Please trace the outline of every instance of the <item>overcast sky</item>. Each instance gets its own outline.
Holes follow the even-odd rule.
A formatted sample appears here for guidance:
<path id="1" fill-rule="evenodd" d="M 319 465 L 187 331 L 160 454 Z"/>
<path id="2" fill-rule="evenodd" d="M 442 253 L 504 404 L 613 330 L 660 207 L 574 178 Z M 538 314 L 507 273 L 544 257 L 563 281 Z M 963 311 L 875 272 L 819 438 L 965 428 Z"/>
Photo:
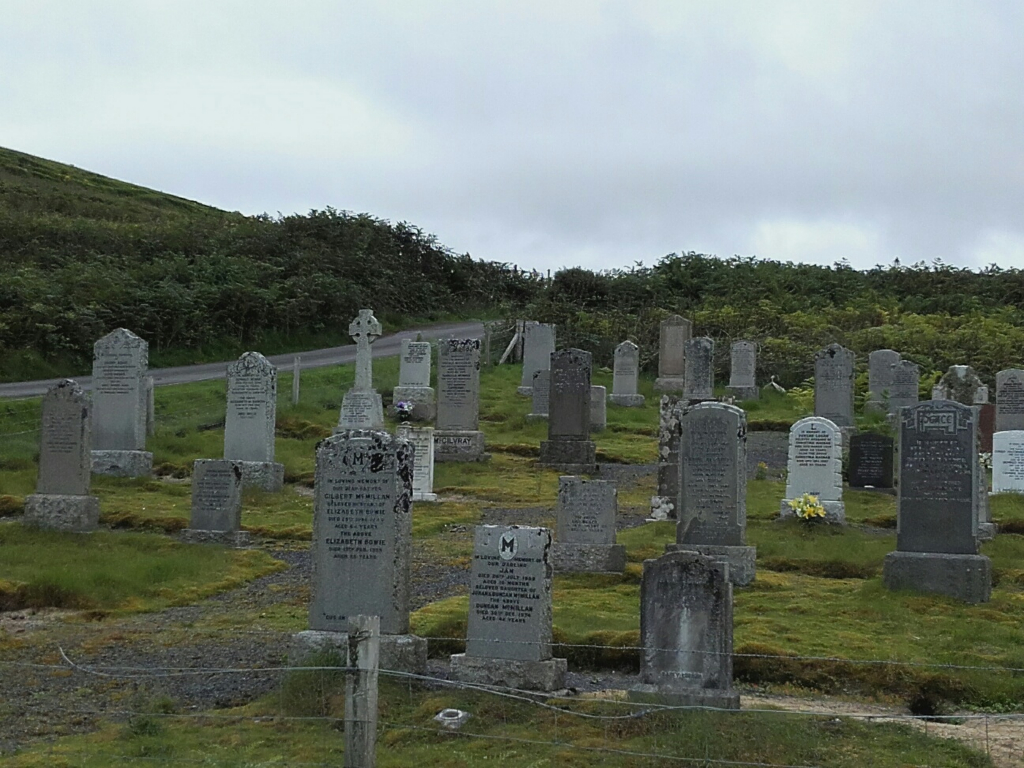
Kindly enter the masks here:
<path id="1" fill-rule="evenodd" d="M 511 0 L 307 1 L 0 0 L 0 144 L 242 213 L 302 213 L 329 206 L 417 224 L 459 253 L 541 269 L 580 265 L 599 270 L 654 262 L 667 253 L 689 251 L 831 264 L 844 258 L 859 269 L 898 259 L 1024 267 L 1024 4 L 1018 0 L 889 0 L 749 0 L 588 2 Z"/>

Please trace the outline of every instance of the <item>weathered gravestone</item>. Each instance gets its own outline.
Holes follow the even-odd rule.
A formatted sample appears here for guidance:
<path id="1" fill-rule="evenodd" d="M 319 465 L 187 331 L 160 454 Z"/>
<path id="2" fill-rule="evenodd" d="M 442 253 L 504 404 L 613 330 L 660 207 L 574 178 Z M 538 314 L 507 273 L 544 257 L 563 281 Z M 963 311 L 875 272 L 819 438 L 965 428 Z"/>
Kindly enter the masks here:
<path id="1" fill-rule="evenodd" d="M 151 436 L 155 435 L 155 382 L 153 376 L 147 375 L 144 382 L 146 397 L 146 430 L 147 436 Z"/>
<path id="2" fill-rule="evenodd" d="M 567 660 L 552 657 L 552 566 L 550 561 L 551 532 L 544 528 L 481 525 L 475 528 L 466 652 L 451 656 L 451 674 L 454 679 L 464 682 L 534 690 L 550 691 L 564 687 Z"/>
<path id="3" fill-rule="evenodd" d="M 145 451 L 147 402 L 145 378 L 148 367 L 148 344 L 132 332 L 119 328 L 95 342 L 92 379 L 92 473 L 107 475 L 135 477 L 150 475 L 152 468 L 152 453 Z"/>
<path id="4" fill-rule="evenodd" d="M 414 463 L 412 493 L 413 501 L 426 501 L 433 502 L 438 499 L 433 490 L 434 466 L 434 429 L 430 427 L 419 427 L 406 423 L 400 423 L 397 429 L 397 437 L 410 443 L 414 450 Z"/>
<path id="5" fill-rule="evenodd" d="M 992 464 L 992 493 L 1024 493 L 1024 430 L 1010 430 L 995 433 L 993 441 Z"/>
<path id="6" fill-rule="evenodd" d="M 692 322 L 677 315 L 671 315 L 660 323 L 659 356 L 659 371 L 654 387 L 657 391 L 672 392 L 681 392 L 684 388 L 685 362 L 685 343 L 690 340 L 692 331 Z"/>
<path id="7" fill-rule="evenodd" d="M 521 384 L 517 391 L 520 395 L 530 396 L 534 373 L 539 370 L 547 370 L 550 366 L 550 355 L 555 351 L 556 339 L 556 326 L 552 324 L 546 324 L 534 322 L 527 322 L 524 327 L 523 366 Z"/>
<path id="8" fill-rule="evenodd" d="M 897 551 L 889 553 L 884 560 L 883 578 L 885 585 L 892 590 L 906 589 L 943 594 L 971 603 L 988 602 L 991 589 L 991 561 L 977 553 L 980 516 L 980 477 L 978 455 L 977 415 L 973 408 L 953 401 L 928 401 L 900 411 L 898 452 L 900 468 L 897 496 Z"/>
<path id="9" fill-rule="evenodd" d="M 550 378 L 550 369 L 536 371 L 533 375 L 531 397 L 531 413 L 527 414 L 527 420 L 532 421 L 547 420 L 549 413 Z"/>
<path id="10" fill-rule="evenodd" d="M 644 405 L 645 397 L 638 393 L 639 357 L 639 347 L 629 340 L 621 342 L 615 349 L 613 367 L 613 391 L 609 398 L 613 404 L 626 407 L 638 407 Z"/>
<path id="11" fill-rule="evenodd" d="M 658 480 L 657 495 L 651 497 L 651 520 L 676 519 L 679 488 L 679 452 L 682 416 L 684 404 L 677 395 L 662 395 L 660 401 L 658 462 Z"/>
<path id="12" fill-rule="evenodd" d="M 972 367 L 965 365 L 952 365 L 940 379 L 938 383 L 933 389 L 933 400 L 951 400 L 966 405 L 974 405 L 988 402 L 988 390 Z"/>
<path id="13" fill-rule="evenodd" d="M 349 325 L 348 333 L 356 342 L 355 379 L 353 387 L 343 397 L 341 413 L 336 433 L 348 430 L 378 430 L 384 427 L 382 402 L 380 394 L 374 391 L 372 377 L 372 355 L 371 346 L 382 334 L 382 326 L 373 314 L 371 309 L 360 309 L 359 314 Z"/>
<path id="14" fill-rule="evenodd" d="M 592 432 L 600 432 L 607 428 L 607 391 L 605 386 L 597 385 L 592 385 L 590 399 L 591 406 L 590 419 L 590 428 Z"/>
<path id="15" fill-rule="evenodd" d="M 182 538 L 191 543 L 217 543 L 235 547 L 247 546 L 250 542 L 250 533 L 241 530 L 241 501 L 243 482 L 243 471 L 240 463 L 229 460 L 198 459 L 193 463 L 190 526 L 182 532 Z"/>
<path id="16" fill-rule="evenodd" d="M 732 405 L 720 403 L 700 403 L 684 410 L 681 423 L 677 535 L 675 543 L 666 549 L 694 551 L 729 564 L 729 576 L 733 584 L 744 586 L 754 581 L 756 571 L 756 547 L 746 545 L 746 419 L 744 410 Z"/>
<path id="17" fill-rule="evenodd" d="M 1012 430 L 1024 429 L 1024 372 L 1018 368 L 1014 368 L 999 372 L 995 375 L 995 432 L 1008 432 Z"/>
<path id="18" fill-rule="evenodd" d="M 298 655 L 322 648 L 347 648 L 348 619 L 357 615 L 379 615 L 381 632 L 380 663 L 383 668 L 417 672 L 425 670 L 427 647 L 425 639 L 409 634 L 409 615 L 413 458 L 410 443 L 382 432 L 355 430 L 327 438 L 317 445 L 312 549 L 313 572 L 309 613 L 310 629 L 295 636 Z"/>
<path id="19" fill-rule="evenodd" d="M 690 551 L 679 551 L 667 554 L 656 560 L 645 560 L 641 585 L 641 684 L 630 692 L 630 699 L 682 706 L 700 706 L 739 710 L 740 696 L 732 687 L 733 624 L 732 586 L 728 574 L 728 564 Z"/>
<path id="20" fill-rule="evenodd" d="M 99 498 L 90 495 L 91 469 L 89 401 L 87 396 L 74 380 L 65 379 L 49 389 L 42 399 L 38 475 L 36 493 L 26 496 L 23 521 L 25 525 L 38 528 L 79 532 L 93 531 L 97 526 L 99 514 Z"/>
<path id="21" fill-rule="evenodd" d="M 561 476 L 560 480 L 556 514 L 556 539 L 553 549 L 553 563 L 555 571 L 576 572 L 624 572 L 626 560 L 625 546 L 616 544 L 617 489 L 612 482 L 600 480 L 585 480 L 572 476 Z"/>
<path id="22" fill-rule="evenodd" d="M 854 353 L 838 344 L 832 344 L 815 354 L 815 416 L 827 419 L 840 427 L 854 427 Z"/>
<path id="23" fill-rule="evenodd" d="M 1024 370 L 1018 369 L 1008 369 L 1000 371 L 996 374 L 996 407 L 995 428 L 997 432 L 1016 430 L 1024 430 Z"/>
<path id="24" fill-rule="evenodd" d="M 741 340 L 733 343 L 731 347 L 731 358 L 730 379 L 727 388 L 734 398 L 739 401 L 759 399 L 760 391 L 756 383 L 756 366 L 757 344 L 751 341 Z"/>
<path id="25" fill-rule="evenodd" d="M 247 352 L 227 367 L 227 401 L 224 440 L 224 458 L 236 462 L 241 470 L 244 484 L 272 492 L 283 489 L 284 465 L 275 461 L 275 434 L 277 387 L 277 372 L 275 366 L 258 352 Z"/>
<path id="26" fill-rule="evenodd" d="M 890 437 L 872 433 L 854 435 L 850 441 L 848 475 L 850 488 L 868 488 L 890 490 L 894 487 L 894 440 Z"/>
<path id="27" fill-rule="evenodd" d="M 411 405 L 412 419 L 426 421 L 435 418 L 435 390 L 430 386 L 432 346 L 429 342 L 405 339 L 401 341 L 399 383 L 393 390 L 393 404 L 406 403 Z"/>
<path id="28" fill-rule="evenodd" d="M 557 469 L 570 474 L 590 474 L 596 472 L 596 446 L 590 438 L 591 399 L 591 353 L 577 349 L 567 349 L 552 353 L 548 429 L 548 440 L 541 442 L 539 465 Z"/>
<path id="29" fill-rule="evenodd" d="M 868 356 L 868 373 L 869 379 L 867 396 L 864 404 L 865 410 L 883 411 L 890 412 L 888 403 L 891 396 L 896 366 L 902 361 L 899 353 L 891 349 L 873 350 Z"/>
<path id="30" fill-rule="evenodd" d="M 707 337 L 698 337 L 687 341 L 684 346 L 686 363 L 685 368 L 683 394 L 683 399 L 689 402 L 714 399 L 714 369 L 713 365 L 714 341 Z"/>
<path id="31" fill-rule="evenodd" d="M 894 367 L 889 391 L 888 410 L 889 414 L 898 414 L 900 408 L 916 405 L 919 401 L 919 366 L 908 360 L 900 360 Z"/>
<path id="32" fill-rule="evenodd" d="M 480 352 L 481 344 L 480 339 L 446 339 L 438 341 L 438 412 L 434 435 L 435 445 L 435 460 L 439 462 L 489 461 L 490 456 L 486 453 L 484 435 L 479 429 Z"/>
<path id="33" fill-rule="evenodd" d="M 814 495 L 825 510 L 825 520 L 830 523 L 845 524 L 845 508 L 842 499 L 842 435 L 840 429 L 830 420 L 816 416 L 801 419 L 790 428 L 788 470 L 785 496 L 780 507 L 780 516 L 784 518 L 796 515 L 789 502 L 808 494 Z"/>

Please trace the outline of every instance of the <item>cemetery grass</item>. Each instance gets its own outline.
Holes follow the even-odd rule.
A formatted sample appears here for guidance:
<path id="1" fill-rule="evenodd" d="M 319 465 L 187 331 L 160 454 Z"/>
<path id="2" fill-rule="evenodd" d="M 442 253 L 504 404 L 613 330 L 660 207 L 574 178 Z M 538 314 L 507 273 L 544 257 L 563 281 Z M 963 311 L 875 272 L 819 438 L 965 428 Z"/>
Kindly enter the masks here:
<path id="1" fill-rule="evenodd" d="M 651 766 L 664 764 L 659 757 L 717 761 L 893 768 L 909 764 L 954 768 L 982 768 L 993 765 L 987 757 L 953 741 L 932 738 L 904 725 L 864 723 L 830 717 L 800 717 L 782 714 L 682 712 L 656 713 L 625 720 L 590 720 L 548 710 L 523 702 L 470 691 L 432 690 L 382 679 L 377 753 L 379 766 L 429 765 L 444 768 L 466 768 L 490 761 L 506 766 Z M 241 707 L 195 716 L 177 710 L 174 700 L 154 699 L 125 707 L 133 713 L 88 735 L 68 737 L 0 760 L 0 764 L 14 768 L 98 766 L 129 760 L 245 766 L 269 764 L 342 763 L 343 678 L 340 674 L 296 671 L 280 692 Z M 551 700 L 551 704 L 591 715 L 622 716 L 622 706 L 585 700 Z M 445 707 L 469 711 L 472 716 L 457 734 L 438 731 L 432 717 Z M 304 722 L 303 717 L 325 718 Z"/>

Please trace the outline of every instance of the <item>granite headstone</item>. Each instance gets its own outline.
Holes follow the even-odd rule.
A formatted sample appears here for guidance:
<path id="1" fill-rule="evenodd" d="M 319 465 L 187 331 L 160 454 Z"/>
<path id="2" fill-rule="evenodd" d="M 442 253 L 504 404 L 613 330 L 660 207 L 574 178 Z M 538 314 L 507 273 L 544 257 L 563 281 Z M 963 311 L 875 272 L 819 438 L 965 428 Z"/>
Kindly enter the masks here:
<path id="1" fill-rule="evenodd" d="M 1000 371 L 996 375 L 996 417 L 995 428 L 997 432 L 1024 430 L 1024 370 L 1018 369 L 1009 369 Z"/>
<path id="2" fill-rule="evenodd" d="M 752 400 L 759 399 L 760 391 L 756 383 L 756 370 L 757 344 L 752 341 L 741 340 L 733 343 L 730 352 L 731 363 L 729 383 L 727 389 L 737 401 Z"/>
<path id="3" fill-rule="evenodd" d="M 551 354 L 548 440 L 541 442 L 539 464 L 573 474 L 588 474 L 596 471 L 596 447 L 590 436 L 591 402 L 591 353 L 578 349 L 565 349 Z"/>
<path id="4" fill-rule="evenodd" d="M 886 490 L 891 490 L 894 486 L 894 439 L 888 436 L 871 433 L 864 433 L 852 436 L 850 441 L 848 475 L 850 488 L 868 488 Z"/>
<path id="5" fill-rule="evenodd" d="M 490 458 L 485 449 L 484 433 L 479 430 L 480 366 L 481 343 L 479 339 L 466 338 L 460 339 L 451 338 L 438 341 L 438 403 L 436 429 L 434 433 L 435 447 L 435 460 L 439 462 L 453 462 L 484 461 Z"/>
<path id="6" fill-rule="evenodd" d="M 224 458 L 236 462 L 242 473 L 244 484 L 273 492 L 283 489 L 284 465 L 275 461 L 275 433 L 277 390 L 277 370 L 263 355 L 256 352 L 247 352 L 227 367 L 227 401 L 224 440 Z"/>
<path id="7" fill-rule="evenodd" d="M 135 334 L 123 328 L 119 328 L 95 342 L 92 376 L 92 472 L 96 474 L 131 477 L 148 476 L 152 469 L 152 453 L 145 451 L 147 402 L 145 379 L 148 366 L 148 344 Z"/>
<path id="8" fill-rule="evenodd" d="M 854 353 L 838 344 L 832 344 L 815 355 L 815 416 L 827 419 L 840 427 L 854 427 Z"/>
<path id="9" fill-rule="evenodd" d="M 685 363 L 685 343 L 690 340 L 692 333 L 692 322 L 678 315 L 671 315 L 661 322 L 660 327 L 658 376 L 654 386 L 656 390 L 666 392 L 681 392 L 684 387 Z"/>
<path id="10" fill-rule="evenodd" d="M 616 544 L 617 491 L 613 483 L 602 480 L 586 480 L 573 476 L 561 476 L 556 511 L 556 529 L 552 560 L 556 571 L 577 572 L 623 572 L 626 561 L 625 546 Z"/>
<path id="11" fill-rule="evenodd" d="M 612 404 L 627 407 L 638 407 L 644 405 L 645 397 L 638 392 L 638 378 L 640 365 L 639 358 L 639 347 L 631 341 L 627 340 L 622 342 L 615 348 L 613 366 L 613 391 L 609 398 Z"/>

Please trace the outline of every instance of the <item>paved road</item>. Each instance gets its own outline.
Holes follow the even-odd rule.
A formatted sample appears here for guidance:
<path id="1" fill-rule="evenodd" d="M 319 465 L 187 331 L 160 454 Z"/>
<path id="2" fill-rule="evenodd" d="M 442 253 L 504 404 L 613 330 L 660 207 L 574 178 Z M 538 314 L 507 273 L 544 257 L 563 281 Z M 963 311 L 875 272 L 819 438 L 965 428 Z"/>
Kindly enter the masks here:
<path id="1" fill-rule="evenodd" d="M 421 333 L 424 339 L 431 339 L 452 337 L 479 338 L 483 337 L 483 325 L 479 321 L 437 324 L 416 329 L 405 330 L 380 337 L 372 346 L 373 358 L 399 355 L 402 338 L 415 338 L 417 332 Z M 351 344 L 332 348 L 270 356 L 269 360 L 280 368 L 290 370 L 295 356 L 301 357 L 300 369 L 309 369 L 354 362 L 356 345 Z M 225 378 L 228 361 L 150 370 L 156 386 Z M 35 381 L 0 384 L 0 398 L 21 398 L 41 395 L 61 379 L 48 379 Z M 86 376 L 75 379 L 84 389 L 91 388 L 91 376 Z"/>

